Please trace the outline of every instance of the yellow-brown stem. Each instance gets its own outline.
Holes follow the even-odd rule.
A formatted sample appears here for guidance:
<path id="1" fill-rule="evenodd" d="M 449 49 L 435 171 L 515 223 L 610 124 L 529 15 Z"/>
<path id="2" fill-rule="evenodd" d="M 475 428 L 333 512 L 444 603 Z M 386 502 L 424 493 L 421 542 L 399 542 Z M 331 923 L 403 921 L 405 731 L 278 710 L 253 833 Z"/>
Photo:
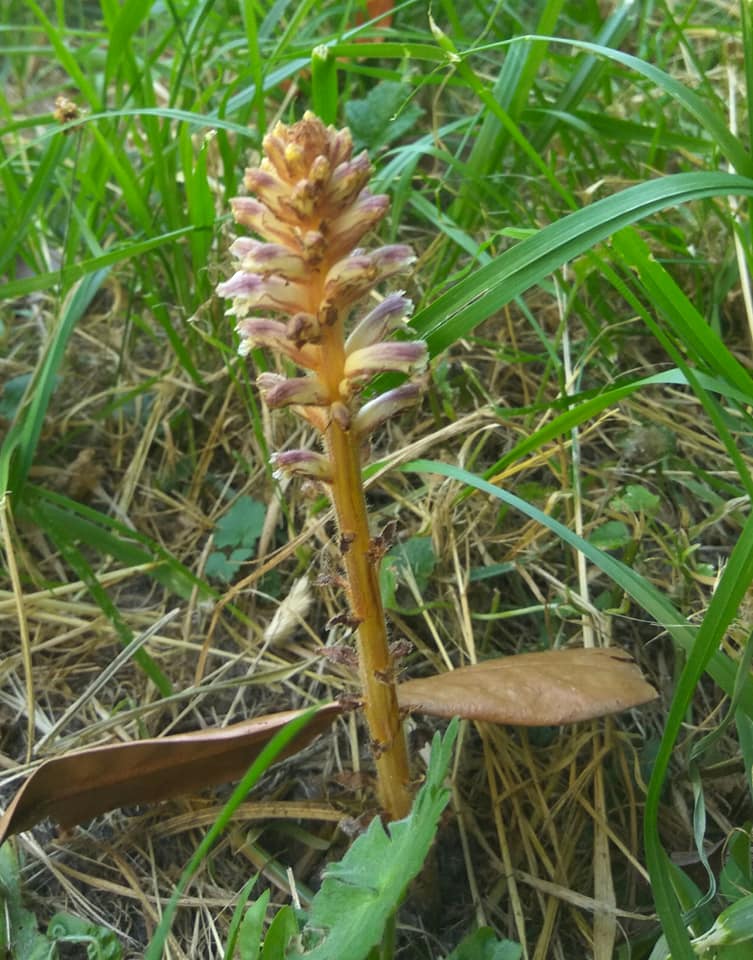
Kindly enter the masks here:
<path id="1" fill-rule="evenodd" d="M 351 610 L 358 622 L 359 666 L 366 717 L 376 764 L 380 801 L 388 817 L 394 820 L 406 816 L 410 810 L 409 769 L 406 745 L 399 712 L 392 659 L 389 652 L 385 619 L 378 580 L 378 562 L 370 549 L 370 535 L 361 472 L 358 440 L 334 422 L 327 429 L 326 440 L 333 469 L 332 497 L 339 524 L 344 564 L 349 582 Z"/>

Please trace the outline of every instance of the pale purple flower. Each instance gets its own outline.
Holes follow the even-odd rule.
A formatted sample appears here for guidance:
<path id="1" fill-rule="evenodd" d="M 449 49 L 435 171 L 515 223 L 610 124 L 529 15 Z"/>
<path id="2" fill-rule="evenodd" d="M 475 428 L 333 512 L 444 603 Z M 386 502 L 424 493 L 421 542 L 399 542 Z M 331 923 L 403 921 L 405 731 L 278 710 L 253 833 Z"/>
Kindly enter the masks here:
<path id="1" fill-rule="evenodd" d="M 253 347 L 266 347 L 283 354 L 300 366 L 310 369 L 317 365 L 319 358 L 319 352 L 289 337 L 288 331 L 290 325 L 275 320 L 263 318 L 247 318 L 239 321 L 235 328 L 241 339 L 238 352 L 242 356 L 246 356 Z"/>
<path id="2" fill-rule="evenodd" d="M 241 270 L 237 272 L 228 280 L 218 285 L 217 292 L 219 296 L 234 300 L 233 308 L 236 316 L 243 317 L 253 310 L 270 310 L 288 313 L 305 311 L 308 295 L 308 288 L 274 275 L 267 277 Z"/>
<path id="3" fill-rule="evenodd" d="M 264 372 L 258 376 L 256 382 L 267 404 L 271 408 L 281 407 L 291 405 L 308 405 L 315 406 L 324 405 L 329 402 L 329 398 L 323 386 L 317 377 L 313 376 L 294 378 L 287 378 L 277 374 Z"/>
<path id="4" fill-rule="evenodd" d="M 234 218 L 237 223 L 250 229 L 265 239 L 271 241 L 278 241 L 295 247 L 296 241 L 296 233 L 293 227 L 283 222 L 256 199 L 249 197 L 237 197 L 230 200 Z"/>
<path id="5" fill-rule="evenodd" d="M 368 346 L 384 339 L 388 334 L 395 330 L 403 327 L 405 318 L 411 314 L 413 309 L 413 304 L 411 300 L 405 297 L 404 292 L 400 291 L 387 296 L 358 322 L 349 335 L 345 343 L 346 354 Z"/>
<path id="6" fill-rule="evenodd" d="M 359 195 L 356 201 L 331 222 L 329 234 L 330 238 L 330 251 L 332 256 L 341 256 L 352 250 L 363 236 L 384 216 L 389 208 L 389 198 L 385 195 L 373 195 L 365 188 Z"/>
<path id="7" fill-rule="evenodd" d="M 332 204 L 338 207 L 344 207 L 351 204 L 366 185 L 372 173 L 372 168 L 367 153 L 363 151 L 350 161 L 338 165 L 334 170 L 331 176 L 328 188 L 328 198 Z"/>
<path id="8" fill-rule="evenodd" d="M 369 254 L 354 255 L 346 257 L 335 263 L 327 275 L 324 288 L 324 303 L 341 309 L 357 301 L 373 288 L 379 282 L 397 273 L 405 272 L 416 259 L 409 245 L 391 245 L 380 248 Z"/>
<path id="9" fill-rule="evenodd" d="M 274 453 L 269 457 L 274 470 L 273 476 L 277 479 L 281 479 L 283 475 L 296 476 L 327 483 L 332 482 L 332 472 L 329 460 L 321 454 L 308 450 L 292 450 Z"/>
<path id="10" fill-rule="evenodd" d="M 241 263 L 242 269 L 247 272 L 268 275 L 274 273 L 286 279 L 294 281 L 302 281 L 308 276 L 306 265 L 302 256 L 283 244 L 254 241 L 245 245 Z"/>
<path id="11" fill-rule="evenodd" d="M 363 405 L 356 415 L 353 421 L 353 429 L 363 436 L 367 435 L 404 408 L 413 404 L 419 397 L 421 393 L 421 386 L 415 382 L 408 382 L 374 398 Z"/>
<path id="12" fill-rule="evenodd" d="M 354 351 L 347 356 L 344 369 L 345 377 L 350 380 L 358 380 L 367 379 L 377 373 L 387 371 L 400 371 L 408 374 L 420 370 L 425 366 L 427 358 L 427 345 L 422 341 L 388 341 L 374 344 L 365 348 Z"/>

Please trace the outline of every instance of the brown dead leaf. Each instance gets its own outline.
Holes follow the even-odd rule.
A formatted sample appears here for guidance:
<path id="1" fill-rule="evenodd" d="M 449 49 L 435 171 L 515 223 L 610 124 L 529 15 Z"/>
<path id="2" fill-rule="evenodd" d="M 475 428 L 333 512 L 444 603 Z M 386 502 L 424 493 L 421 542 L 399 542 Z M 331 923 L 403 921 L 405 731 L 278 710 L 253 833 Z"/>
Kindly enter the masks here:
<path id="1" fill-rule="evenodd" d="M 638 667 L 629 654 L 618 648 L 576 648 L 523 654 L 495 659 L 430 677 L 407 681 L 398 686 L 399 706 L 416 712 L 445 717 L 459 716 L 463 718 L 524 726 L 551 726 L 581 721 L 619 712 L 649 702 L 659 695 L 644 679 Z"/>
<path id="2" fill-rule="evenodd" d="M 118 806 L 162 800 L 240 778 L 273 735 L 303 711 L 289 711 L 254 719 L 227 728 L 98 747 L 48 760 L 32 773 L 0 820 L 0 842 L 50 816 L 67 828 Z M 560 725 L 614 713 L 649 702 L 658 696 L 629 655 L 618 648 L 579 648 L 503 657 L 428 678 L 408 681 L 398 686 L 398 698 L 402 708 L 433 715 L 529 726 Z M 285 749 L 283 757 L 294 753 L 324 730 L 346 707 L 341 701 L 322 706 L 307 726 Z"/>
<path id="3" fill-rule="evenodd" d="M 48 816 L 67 828 L 119 806 L 158 801 L 240 778 L 268 742 L 286 724 L 305 711 L 295 710 L 265 716 L 227 727 L 140 741 L 95 747 L 46 761 L 30 775 L 0 820 L 0 845 L 10 835 L 26 830 Z M 327 728 L 344 709 L 338 701 L 322 706 L 306 726 L 287 746 L 278 759 L 295 753 Z"/>

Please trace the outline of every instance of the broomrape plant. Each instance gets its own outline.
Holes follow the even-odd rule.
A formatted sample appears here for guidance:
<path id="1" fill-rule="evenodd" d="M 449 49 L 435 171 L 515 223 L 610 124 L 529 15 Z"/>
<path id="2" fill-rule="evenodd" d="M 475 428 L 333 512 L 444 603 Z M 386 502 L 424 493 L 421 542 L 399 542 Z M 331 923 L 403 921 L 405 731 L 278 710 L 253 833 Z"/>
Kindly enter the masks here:
<path id="1" fill-rule="evenodd" d="M 403 330 L 413 304 L 400 292 L 386 296 L 370 308 L 361 306 L 382 281 L 407 272 L 415 259 L 411 248 L 400 244 L 384 246 L 370 252 L 356 246 L 389 210 L 388 196 L 371 194 L 367 185 L 373 170 L 365 151 L 354 157 L 350 131 L 326 127 L 315 115 L 308 113 L 291 127 L 280 123 L 263 140 L 264 157 L 259 166 L 246 170 L 245 187 L 255 196 L 235 198 L 231 203 L 236 223 L 257 233 L 264 241 L 239 236 L 230 248 L 240 267 L 233 277 L 219 285 L 218 294 L 231 299 L 243 356 L 254 347 L 265 347 L 304 370 L 305 375 L 290 377 L 275 373 L 261 373 L 256 381 L 269 408 L 290 407 L 320 433 L 324 453 L 301 448 L 274 453 L 275 476 L 292 475 L 323 483 L 329 491 L 337 520 L 349 607 L 347 623 L 357 629 L 359 670 L 364 707 L 375 759 L 381 805 L 392 820 L 405 816 L 410 806 L 408 758 L 399 713 L 394 669 L 378 582 L 378 566 L 385 549 L 384 539 L 371 536 L 361 475 L 371 433 L 395 413 L 415 402 L 421 392 L 420 375 L 428 352 L 424 341 L 388 339 L 395 330 Z M 363 403 L 362 393 L 375 376 L 388 370 L 408 374 L 408 382 Z"/>
<path id="2" fill-rule="evenodd" d="M 389 199 L 368 190 L 372 168 L 365 151 L 354 157 L 350 131 L 328 127 L 311 112 L 297 123 L 277 126 L 263 139 L 263 160 L 244 174 L 248 195 L 231 200 L 235 222 L 255 235 L 237 237 L 230 249 L 239 269 L 216 289 L 231 305 L 243 357 L 259 346 L 277 354 L 280 372 L 261 372 L 256 381 L 268 408 L 288 407 L 318 432 L 322 449 L 285 449 L 272 454 L 275 477 L 297 477 L 326 487 L 337 519 L 342 572 L 329 579 L 347 594 L 348 610 L 333 619 L 356 631 L 361 704 L 367 724 L 376 770 L 379 803 L 386 820 L 393 821 L 388 839 L 377 816 L 340 865 L 331 867 L 309 917 L 313 931 L 329 930 L 326 943 L 315 947 L 311 957 L 362 956 L 384 936 L 385 956 L 390 956 L 395 912 L 409 880 L 418 873 L 449 795 L 443 785 L 457 726 L 453 724 L 442 741 L 436 740 L 425 784 L 414 799 L 401 713 L 405 708 L 434 715 L 528 725 L 558 725 L 618 712 L 656 697 L 628 655 L 616 648 L 572 648 L 505 657 L 397 685 L 395 663 L 402 645 L 390 645 L 378 578 L 380 562 L 390 545 L 389 534 L 371 535 L 362 477 L 371 435 L 389 419 L 420 399 L 429 350 L 426 343 L 410 336 L 411 301 L 402 292 L 378 293 L 382 282 L 404 275 L 416 260 L 410 247 L 399 243 L 365 250 L 357 245 L 387 215 Z M 290 755 L 350 705 L 341 700 L 313 709 L 254 718 L 230 728 L 103 746 L 49 760 L 34 771 L 0 818 L 0 841 L 52 815 L 67 827 L 123 803 L 156 801 L 246 774 L 184 873 L 145 957 L 157 960 L 181 892 L 262 770 L 283 750 Z M 499 488 L 447 464 L 428 464 L 433 472 L 452 476 L 494 497 Z M 405 376 L 404 383 L 372 397 L 374 379 L 385 373 Z M 549 520 L 566 541 L 570 532 Z"/>

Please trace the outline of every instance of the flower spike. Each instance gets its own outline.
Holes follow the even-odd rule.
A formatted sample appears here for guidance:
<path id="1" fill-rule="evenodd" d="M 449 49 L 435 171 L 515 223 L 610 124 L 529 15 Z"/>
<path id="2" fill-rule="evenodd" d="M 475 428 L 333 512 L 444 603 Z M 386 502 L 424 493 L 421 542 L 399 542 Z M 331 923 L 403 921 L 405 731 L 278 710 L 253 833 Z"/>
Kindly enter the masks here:
<path id="1" fill-rule="evenodd" d="M 293 449 L 271 456 L 276 476 L 293 475 L 326 483 L 337 515 L 353 621 L 358 624 L 359 661 L 366 716 L 373 742 L 382 804 L 391 818 L 405 816 L 410 803 L 410 776 L 395 689 L 394 675 L 378 581 L 378 555 L 372 548 L 361 475 L 361 454 L 369 434 L 419 398 L 424 383 L 415 377 L 426 366 L 427 348 L 422 340 L 389 340 L 394 331 L 409 332 L 405 322 L 413 307 L 403 293 L 388 294 L 350 327 L 350 312 L 388 278 L 407 272 L 416 259 L 410 247 L 396 243 L 370 250 L 357 248 L 366 235 L 388 213 L 389 197 L 372 193 L 367 186 L 373 169 L 365 152 L 354 157 L 351 133 L 326 126 L 310 112 L 290 127 L 280 123 L 264 138 L 262 163 L 246 172 L 243 184 L 250 195 L 230 201 L 236 222 L 256 235 L 236 238 L 230 249 L 238 267 L 235 274 L 216 288 L 219 295 L 231 299 L 243 356 L 254 347 L 267 348 L 305 372 L 291 377 L 269 372 L 260 373 L 256 382 L 268 407 L 289 407 L 322 435 L 324 453 Z M 412 379 L 361 406 L 362 385 L 384 370 L 400 372 Z"/>

